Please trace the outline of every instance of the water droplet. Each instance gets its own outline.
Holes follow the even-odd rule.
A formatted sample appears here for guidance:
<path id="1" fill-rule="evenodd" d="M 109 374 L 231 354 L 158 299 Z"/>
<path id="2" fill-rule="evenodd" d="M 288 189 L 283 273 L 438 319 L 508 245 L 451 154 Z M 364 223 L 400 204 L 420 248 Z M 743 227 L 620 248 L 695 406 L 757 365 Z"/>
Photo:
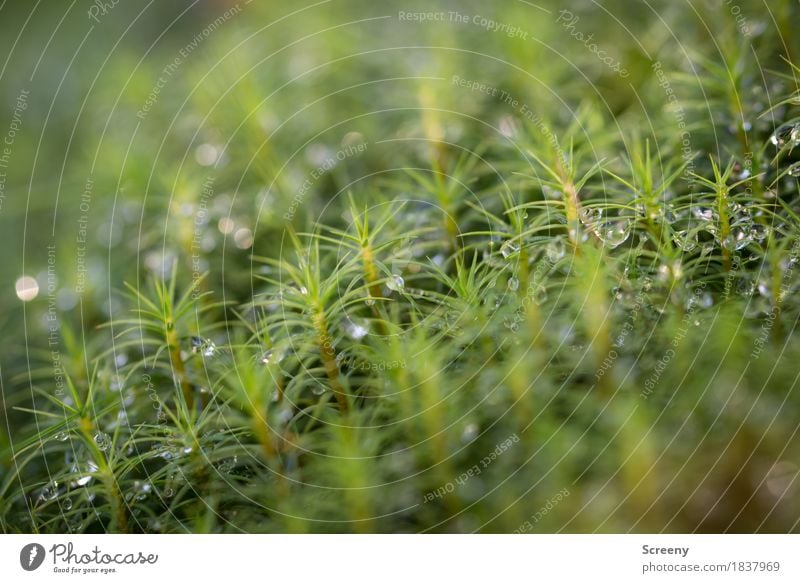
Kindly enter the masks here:
<path id="1" fill-rule="evenodd" d="M 71 472 L 79 475 L 79 477 L 72 482 L 71 487 L 79 487 L 88 485 L 93 478 L 93 474 L 97 472 L 98 466 L 93 461 L 89 461 L 82 464 L 73 464 L 71 468 Z"/>
<path id="2" fill-rule="evenodd" d="M 556 237 L 547 244 L 545 251 L 546 258 L 552 263 L 555 263 L 564 257 L 566 253 L 564 242 L 561 237 Z"/>
<path id="3" fill-rule="evenodd" d="M 106 451 L 110 449 L 112 444 L 112 440 L 110 436 L 106 433 L 102 432 L 96 432 L 93 437 L 94 441 L 96 445 L 100 451 Z"/>
<path id="4" fill-rule="evenodd" d="M 593 207 L 584 207 L 580 209 L 579 214 L 580 220 L 588 227 L 593 227 L 595 223 L 596 223 L 602 219 L 603 211 L 601 208 Z"/>
<path id="5" fill-rule="evenodd" d="M 39 495 L 38 499 L 38 503 L 50 501 L 58 497 L 59 491 L 59 485 L 57 481 L 53 481 L 42 488 Z"/>
<path id="6" fill-rule="evenodd" d="M 365 304 L 368 306 L 373 306 L 375 303 L 375 301 L 373 297 L 371 296 L 367 296 L 367 297 L 365 300 Z"/>
<path id="7" fill-rule="evenodd" d="M 631 223 L 628 221 L 613 221 L 601 226 L 598 231 L 598 234 L 605 244 L 613 249 L 624 243 L 630 235 L 631 231 Z"/>
<path id="8" fill-rule="evenodd" d="M 740 250 L 747 246 L 751 241 L 749 234 L 749 230 L 743 228 L 737 227 L 732 229 L 730 233 L 722 242 L 723 247 L 730 250 Z"/>
<path id="9" fill-rule="evenodd" d="M 300 286 L 299 291 L 301 295 L 308 295 L 308 289 L 304 286 Z"/>
<path id="10" fill-rule="evenodd" d="M 367 320 L 359 319 L 354 319 L 348 318 L 344 323 L 343 327 L 346 334 L 353 340 L 360 340 L 368 334 L 369 330 L 369 324 Z"/>
<path id="11" fill-rule="evenodd" d="M 403 277 L 394 273 L 388 280 L 386 284 L 388 289 L 395 292 L 399 292 L 403 290 L 405 283 Z"/>
<path id="12" fill-rule="evenodd" d="M 212 166 L 217 162 L 220 153 L 216 146 L 206 143 L 198 145 L 195 151 L 195 160 L 202 166 Z"/>
<path id="13" fill-rule="evenodd" d="M 161 495 L 165 498 L 171 498 L 175 493 L 173 488 L 168 486 L 166 487 L 165 487 Z"/>
<path id="14" fill-rule="evenodd" d="M 764 225 L 759 224 L 755 224 L 751 227 L 750 234 L 751 238 L 755 241 L 760 243 L 764 241 L 768 236 L 770 231 L 768 227 Z"/>
<path id="15" fill-rule="evenodd" d="M 773 466 L 767 474 L 766 479 L 767 488 L 772 495 L 780 498 L 785 496 L 793 485 L 797 485 L 798 468 L 796 464 L 786 461 L 780 461 Z"/>
<path id="16" fill-rule="evenodd" d="M 319 396 L 325 393 L 325 387 L 320 384 L 314 384 L 312 388 L 312 393 L 315 395 Z"/>
<path id="17" fill-rule="evenodd" d="M 150 482 L 136 480 L 133 485 L 134 489 L 134 493 L 135 499 L 139 501 L 144 500 L 148 496 L 152 489 Z"/>
<path id="18" fill-rule="evenodd" d="M 692 212 L 695 218 L 700 219 L 698 220 L 709 222 L 714 220 L 715 214 L 713 210 L 709 208 L 693 207 Z"/>
<path id="19" fill-rule="evenodd" d="M 682 266 L 680 261 L 676 261 L 671 264 L 664 264 L 659 267 L 658 272 L 658 280 L 666 282 L 672 280 L 670 279 L 678 280 L 682 278 L 683 274 Z"/>
<path id="20" fill-rule="evenodd" d="M 17 297 L 22 301 L 25 302 L 31 301 L 37 297 L 39 293 L 39 287 L 37 281 L 33 277 L 27 276 L 23 276 L 15 281 L 15 289 Z"/>
<path id="21" fill-rule="evenodd" d="M 217 349 L 215 343 L 209 339 L 203 339 L 197 336 L 191 337 L 192 353 L 197 354 L 199 353 L 206 357 L 209 357 L 214 355 Z"/>
<path id="22" fill-rule="evenodd" d="M 75 483 L 78 486 L 84 486 L 91 482 L 91 481 L 93 477 L 90 475 L 86 475 L 76 480 Z"/>
<path id="23" fill-rule="evenodd" d="M 68 511 L 72 509 L 73 505 L 71 498 L 65 498 L 61 501 L 61 505 L 62 509 Z"/>
<path id="24" fill-rule="evenodd" d="M 682 250 L 687 253 L 694 251 L 697 247 L 697 233 L 693 231 L 691 231 L 684 233 L 675 233 L 674 240 L 675 244 Z"/>
<path id="25" fill-rule="evenodd" d="M 223 473 L 231 473 L 235 468 L 238 463 L 238 456 L 233 456 L 235 457 L 227 459 L 219 463 L 218 470 Z"/>
<path id="26" fill-rule="evenodd" d="M 800 144 L 800 123 L 790 122 L 779 127 L 770 138 L 770 143 L 779 148 L 781 148 L 787 144 L 792 146 Z"/>
<path id="27" fill-rule="evenodd" d="M 687 299 L 686 306 L 687 311 L 693 311 L 698 308 L 707 309 L 713 306 L 713 296 L 707 292 L 699 294 L 695 292 Z"/>
<path id="28" fill-rule="evenodd" d="M 284 358 L 283 351 L 275 349 L 269 349 L 264 351 L 260 359 L 261 363 L 266 365 L 272 363 L 280 363 Z"/>
<path id="29" fill-rule="evenodd" d="M 502 116 L 499 121 L 499 130 L 502 135 L 507 138 L 512 138 L 516 136 L 517 130 L 517 125 L 515 119 L 511 116 Z"/>
<path id="30" fill-rule="evenodd" d="M 519 252 L 520 246 L 514 242 L 510 240 L 504 242 L 501 246 L 500 251 L 503 257 L 507 259 L 512 256 Z"/>
<path id="31" fill-rule="evenodd" d="M 536 305 L 540 305 L 547 301 L 548 295 L 547 290 L 544 285 L 539 285 L 535 290 L 533 298 Z"/>
<path id="32" fill-rule="evenodd" d="M 515 277 L 510 277 L 507 284 L 509 289 L 512 291 L 516 291 L 518 290 L 520 285 L 519 280 Z"/>
<path id="33" fill-rule="evenodd" d="M 743 278 L 738 280 L 737 285 L 737 291 L 743 296 L 748 297 L 752 296 L 756 289 L 756 283 L 751 279 L 747 278 Z"/>
<path id="34" fill-rule="evenodd" d="M 478 436 L 479 432 L 479 426 L 475 423 L 468 423 L 464 428 L 462 432 L 461 439 L 462 443 L 467 443 L 472 441 Z"/>
<path id="35" fill-rule="evenodd" d="M 563 192 L 545 185 L 542 185 L 541 189 L 544 197 L 553 200 L 560 200 L 564 198 Z"/>
<path id="36" fill-rule="evenodd" d="M 796 162 L 788 168 L 788 175 L 794 177 L 800 177 L 800 162 Z"/>
<path id="37" fill-rule="evenodd" d="M 577 226 L 573 226 L 568 229 L 568 236 L 571 241 L 578 242 L 582 243 L 588 241 L 588 231 L 581 229 Z"/>
<path id="38" fill-rule="evenodd" d="M 235 221 L 228 217 L 223 217 L 218 220 L 217 227 L 220 233 L 227 235 L 233 232 L 235 228 Z"/>
<path id="39" fill-rule="evenodd" d="M 57 441 L 64 442 L 68 440 L 69 438 L 69 432 L 67 431 L 62 431 L 57 433 L 53 438 Z"/>
<path id="40" fill-rule="evenodd" d="M 285 407 L 279 411 L 278 415 L 278 419 L 279 423 L 284 424 L 288 423 L 292 418 L 293 416 L 291 408 Z"/>
<path id="41" fill-rule="evenodd" d="M 240 249 L 248 249 L 253 246 L 253 235 L 251 230 L 247 228 L 240 228 L 235 232 L 234 237 L 234 242 L 236 246 Z"/>

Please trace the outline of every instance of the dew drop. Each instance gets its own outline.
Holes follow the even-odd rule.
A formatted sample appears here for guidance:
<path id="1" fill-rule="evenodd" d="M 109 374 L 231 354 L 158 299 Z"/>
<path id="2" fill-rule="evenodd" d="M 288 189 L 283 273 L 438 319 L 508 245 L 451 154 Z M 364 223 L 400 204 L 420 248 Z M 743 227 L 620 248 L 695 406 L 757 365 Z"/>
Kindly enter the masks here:
<path id="1" fill-rule="evenodd" d="M 547 290 L 544 285 L 539 285 L 535 290 L 533 298 L 536 305 L 540 305 L 547 301 L 548 295 Z"/>
<path id="2" fill-rule="evenodd" d="M 262 353 L 260 361 L 262 364 L 267 365 L 271 363 L 280 363 L 284 359 L 284 355 L 282 351 L 274 349 L 268 349 Z"/>
<path id="3" fill-rule="evenodd" d="M 756 283 L 750 279 L 739 279 L 737 286 L 737 290 L 742 296 L 749 297 L 753 295 L 756 289 Z"/>
<path id="4" fill-rule="evenodd" d="M 145 499 L 150 493 L 152 489 L 152 485 L 146 481 L 138 481 L 138 480 L 134 482 L 134 494 L 136 500 L 141 501 Z"/>
<path id="5" fill-rule="evenodd" d="M 692 213 L 694 217 L 702 221 L 710 222 L 714 220 L 714 212 L 711 208 L 692 207 Z"/>
<path id="6" fill-rule="evenodd" d="M 93 474 L 97 472 L 98 467 L 92 460 L 84 464 L 74 464 L 71 468 L 71 472 L 80 475 L 77 479 L 72 482 L 72 487 L 80 487 L 88 485 L 93 478 Z"/>
<path id="7" fill-rule="evenodd" d="M 558 200 L 563 199 L 564 196 L 562 192 L 558 190 L 545 185 L 542 185 L 542 192 L 544 197 L 553 200 Z"/>
<path id="8" fill-rule="evenodd" d="M 234 241 L 236 246 L 240 249 L 250 249 L 253 245 L 253 235 L 251 230 L 247 228 L 240 228 L 235 232 L 234 237 Z"/>
<path id="9" fill-rule="evenodd" d="M 779 127 L 770 138 L 770 143 L 776 147 L 781 148 L 788 144 L 793 146 L 800 143 L 800 124 L 790 122 Z"/>
<path id="10" fill-rule="evenodd" d="M 106 433 L 102 432 L 96 432 L 93 437 L 94 442 L 100 451 L 108 451 L 112 444 L 112 440 L 110 436 Z"/>
<path id="11" fill-rule="evenodd" d="M 714 302 L 713 297 L 710 293 L 707 292 L 700 295 L 698 299 L 698 305 L 702 308 L 707 309 L 712 307 Z"/>
<path id="12" fill-rule="evenodd" d="M 233 458 L 226 459 L 219 464 L 218 469 L 221 472 L 230 474 L 235 468 L 238 463 L 238 456 L 234 456 Z"/>
<path id="13" fill-rule="evenodd" d="M 219 150 L 214 145 L 205 143 L 198 145 L 195 151 L 195 160 L 202 166 L 206 166 L 206 167 L 214 165 L 217 161 L 219 157 Z"/>
<path id="14" fill-rule="evenodd" d="M 722 242 L 723 247 L 729 250 L 740 250 L 747 246 L 751 241 L 749 234 L 749 230 L 745 230 L 744 228 L 737 227 L 732 229 L 730 233 Z"/>
<path id="15" fill-rule="evenodd" d="M 602 219 L 603 211 L 599 208 L 593 208 L 583 207 L 579 213 L 580 219 L 586 226 L 591 227 L 598 221 Z"/>
<path id="16" fill-rule="evenodd" d="M 37 297 L 39 293 L 39 287 L 37 281 L 33 277 L 27 276 L 23 276 L 15 281 L 15 289 L 17 297 L 22 301 L 25 302 L 31 301 Z"/>
<path id="17" fill-rule="evenodd" d="M 687 253 L 694 251 L 697 247 L 697 236 L 696 232 L 691 231 L 686 233 L 675 233 L 674 240 L 675 244 L 683 251 Z"/>
<path id="18" fill-rule="evenodd" d="M 224 217 L 219 219 L 217 226 L 219 232 L 226 235 L 232 233 L 235 228 L 235 223 L 230 217 Z"/>
<path id="19" fill-rule="evenodd" d="M 216 352 L 217 348 L 214 342 L 209 339 L 203 339 L 197 336 L 191 337 L 192 353 L 197 354 L 201 354 L 206 357 L 213 356 Z"/>
<path id="20" fill-rule="evenodd" d="M 631 231 L 631 225 L 629 221 L 614 221 L 601 226 L 598 232 L 605 245 L 613 249 L 621 245 L 629 238 Z"/>
<path id="21" fill-rule="evenodd" d="M 479 432 L 479 426 L 475 423 L 468 423 L 464 428 L 461 435 L 461 439 L 462 443 L 468 443 L 474 440 L 478 436 Z"/>
<path id="22" fill-rule="evenodd" d="M 501 246 L 500 251 L 503 257 L 507 259 L 512 256 L 519 252 L 520 246 L 512 241 L 509 240 L 504 242 Z"/>
<path id="23" fill-rule="evenodd" d="M 59 485 L 57 481 L 53 481 L 41 489 L 38 499 L 39 502 L 46 502 L 55 499 L 58 495 L 58 491 Z"/>
<path id="24" fill-rule="evenodd" d="M 285 424 L 289 422 L 293 416 L 292 411 L 289 407 L 285 407 L 279 411 L 278 416 L 278 420 L 281 424 Z"/>
<path id="25" fill-rule="evenodd" d="M 759 224 L 755 224 L 751 227 L 750 234 L 751 238 L 755 241 L 761 243 L 766 239 L 770 232 L 768 227 L 764 225 Z"/>
<path id="26" fill-rule="evenodd" d="M 517 130 L 517 124 L 512 116 L 504 116 L 499 119 L 498 128 L 500 132 L 503 136 L 507 138 L 512 138 L 516 136 Z"/>
<path id="27" fill-rule="evenodd" d="M 369 323 L 365 320 L 348 318 L 343 326 L 346 334 L 353 340 L 360 340 L 368 334 L 369 330 Z"/>
<path id="28" fill-rule="evenodd" d="M 392 291 L 399 292 L 403 290 L 405 283 L 403 277 L 394 273 L 388 280 L 386 284 L 388 289 Z"/>
<path id="29" fill-rule="evenodd" d="M 798 162 L 791 165 L 788 169 L 788 175 L 794 177 L 800 177 L 800 162 Z"/>
<path id="30" fill-rule="evenodd" d="M 64 442 L 68 440 L 69 438 L 69 432 L 65 431 L 62 431 L 57 433 L 54 437 L 55 440 L 60 442 Z"/>
<path id="31" fill-rule="evenodd" d="M 72 509 L 73 505 L 71 498 L 64 498 L 61 503 L 61 505 L 62 509 L 68 511 Z"/>
<path id="32" fill-rule="evenodd" d="M 512 291 L 516 291 L 518 290 L 520 285 L 519 280 L 515 277 L 510 277 L 507 284 L 509 289 Z"/>
<path id="33" fill-rule="evenodd" d="M 798 467 L 794 463 L 786 461 L 780 461 L 771 468 L 766 477 L 766 482 L 767 488 L 772 495 L 781 498 L 785 496 L 797 481 L 798 471 Z"/>
<path id="34" fill-rule="evenodd" d="M 552 263 L 555 263 L 564 257 L 566 252 L 564 242 L 560 236 L 550 241 L 547 245 L 545 251 L 546 258 Z"/>

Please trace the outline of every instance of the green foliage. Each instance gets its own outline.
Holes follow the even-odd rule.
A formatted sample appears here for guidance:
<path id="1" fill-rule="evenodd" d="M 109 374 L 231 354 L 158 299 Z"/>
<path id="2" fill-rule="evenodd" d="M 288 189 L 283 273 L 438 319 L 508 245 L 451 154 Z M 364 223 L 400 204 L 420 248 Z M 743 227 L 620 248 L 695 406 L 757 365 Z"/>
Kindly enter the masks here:
<path id="1" fill-rule="evenodd" d="M 464 3 L 458 11 L 515 23 L 530 33 L 524 41 L 471 24 L 398 22 L 395 4 L 351 2 L 345 7 L 264 7 L 253 3 L 212 33 L 166 86 L 152 109 L 132 125 L 161 69 L 183 48 L 186 34 L 176 30 L 141 63 L 133 45 L 109 58 L 117 67 L 99 73 L 83 62 L 77 76 L 95 120 L 78 125 L 79 153 L 63 153 L 65 198 L 57 223 L 47 214 L 50 193 L 38 195 L 34 213 L 9 200 L 2 216 L 55 225 L 60 303 L 44 292 L 33 302 L 7 304 L 13 339 L 0 357 L 5 425 L 0 443 L 0 525 L 5 532 L 395 532 L 796 531 L 800 522 L 796 381 L 800 232 L 800 99 L 797 36 L 785 36 L 798 16 L 797 2 L 774 1 L 774 19 L 758 1 L 740 2 L 752 34 L 745 35 L 725 3 L 697 0 L 692 11 L 657 2 L 658 15 L 620 0 L 589 8 L 575 2 L 579 28 L 625 63 L 629 76 L 620 77 L 563 26 L 555 5 Z M 100 243 L 89 243 L 90 278 L 76 295 L 75 226 L 88 176 L 92 181 L 90 221 L 104 232 Z M 46 266 L 48 233 L 31 233 L 32 256 L 6 274 L 11 281 L 31 265 Z M 186 25 L 190 40 L 215 15 L 208 7 Z M 457 83 L 453 75 L 496 89 L 494 94 Z M 111 42 L 121 7 L 97 45 Z M 37 190 L 47 192 L 47 180 L 31 170 Z"/>

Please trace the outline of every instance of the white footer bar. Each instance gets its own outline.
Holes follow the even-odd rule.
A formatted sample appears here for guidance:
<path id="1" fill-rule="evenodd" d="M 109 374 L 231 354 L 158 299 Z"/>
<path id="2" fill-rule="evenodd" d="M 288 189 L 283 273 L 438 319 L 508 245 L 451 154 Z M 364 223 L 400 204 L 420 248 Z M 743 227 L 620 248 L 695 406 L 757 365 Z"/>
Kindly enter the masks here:
<path id="1" fill-rule="evenodd" d="M 260 581 L 321 581 L 328 583 L 455 581 L 459 583 L 495 581 L 701 581 L 800 582 L 800 538 L 792 535 L 381 535 L 362 536 L 348 535 L 89 535 L 78 536 L 0 535 L 0 573 L 3 581 L 97 580 L 115 583 L 172 580 L 188 583 L 224 578 L 228 581 L 250 581 L 256 575 Z"/>

